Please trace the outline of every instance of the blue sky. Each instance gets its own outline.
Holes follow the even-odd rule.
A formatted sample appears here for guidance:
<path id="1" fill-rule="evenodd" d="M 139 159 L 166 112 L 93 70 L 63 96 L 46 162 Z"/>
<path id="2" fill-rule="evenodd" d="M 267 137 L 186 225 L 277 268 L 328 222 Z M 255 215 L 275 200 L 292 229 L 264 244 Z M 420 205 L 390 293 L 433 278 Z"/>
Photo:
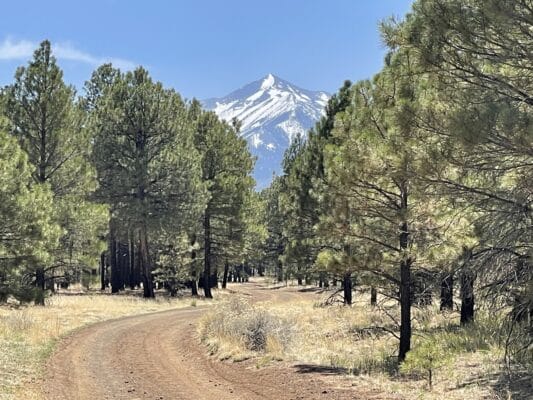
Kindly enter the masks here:
<path id="1" fill-rule="evenodd" d="M 377 22 L 391 15 L 402 16 L 410 9 L 411 0 L 187 0 L 93 0 L 89 1 L 73 0 L 23 0 L 3 2 L 2 7 L 2 23 L 0 27 L 0 86 L 11 82 L 16 67 L 26 63 L 35 45 L 45 38 L 51 41 L 64 72 L 66 81 L 80 87 L 97 65 L 110 60 L 124 69 L 143 64 L 155 78 L 174 88 L 188 98 L 196 97 L 201 99 L 221 96 L 249 82 L 273 73 L 303 88 L 333 92 L 347 79 L 355 80 L 370 77 L 380 68 L 385 50 L 380 40 Z"/>

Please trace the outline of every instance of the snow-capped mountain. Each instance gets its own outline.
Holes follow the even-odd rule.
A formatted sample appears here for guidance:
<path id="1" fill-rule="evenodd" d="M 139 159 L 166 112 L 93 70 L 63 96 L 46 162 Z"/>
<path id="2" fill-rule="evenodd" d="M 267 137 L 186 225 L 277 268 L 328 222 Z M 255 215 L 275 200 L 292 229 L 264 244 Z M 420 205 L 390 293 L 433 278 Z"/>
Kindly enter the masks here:
<path id="1" fill-rule="evenodd" d="M 259 190 L 271 184 L 273 173 L 280 174 L 283 153 L 293 139 L 298 135 L 305 136 L 306 132 L 314 125 L 323 114 L 325 106 L 329 98 L 327 93 L 302 89 L 276 76 L 269 74 L 264 78 L 246 85 L 224 97 L 205 100 L 203 103 L 206 108 L 215 111 L 219 117 L 227 121 L 237 118 L 242 123 L 241 130 L 241 135 L 247 139 L 251 151 L 257 158 L 254 174 Z"/>

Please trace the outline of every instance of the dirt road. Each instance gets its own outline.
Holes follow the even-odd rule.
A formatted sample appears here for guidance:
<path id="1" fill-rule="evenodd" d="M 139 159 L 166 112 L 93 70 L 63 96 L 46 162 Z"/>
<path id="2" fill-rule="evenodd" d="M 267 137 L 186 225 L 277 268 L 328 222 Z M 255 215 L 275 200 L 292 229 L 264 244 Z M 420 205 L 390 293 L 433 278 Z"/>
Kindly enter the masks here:
<path id="1" fill-rule="evenodd" d="M 253 362 L 234 363 L 217 361 L 206 355 L 206 349 L 197 341 L 195 323 L 206 309 L 192 307 L 182 309 L 120 319 L 97 324 L 82 330 L 64 340 L 48 363 L 46 376 L 42 385 L 44 397 L 50 399 L 82 400 L 89 399 L 147 399 L 158 400 L 191 399 L 209 400 L 242 399 L 250 400 L 259 399 L 364 399 L 351 390 L 334 388 L 334 381 L 323 372 L 292 366 L 275 365 L 257 369 Z M 248 284 L 242 289 L 255 299 L 284 301 L 303 294 L 287 289 L 268 290 L 260 285 Z"/>

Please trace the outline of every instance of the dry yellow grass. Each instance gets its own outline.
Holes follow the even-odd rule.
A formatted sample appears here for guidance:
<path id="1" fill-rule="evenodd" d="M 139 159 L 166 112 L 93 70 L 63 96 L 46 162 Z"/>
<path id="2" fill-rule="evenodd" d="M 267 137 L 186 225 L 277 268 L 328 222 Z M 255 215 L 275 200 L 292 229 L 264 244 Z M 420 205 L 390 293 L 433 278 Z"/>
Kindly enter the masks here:
<path id="1" fill-rule="evenodd" d="M 211 310 L 202 317 L 198 325 L 198 332 L 201 339 L 208 347 L 211 353 L 216 355 L 221 360 L 229 359 L 238 361 L 253 357 L 258 352 L 264 353 L 273 358 L 281 358 L 287 344 L 290 340 L 293 325 L 289 320 L 275 316 L 269 312 L 268 307 L 252 305 L 244 297 L 232 297 L 218 305 L 217 310 Z"/>
<path id="2" fill-rule="evenodd" d="M 43 362 L 52 351 L 56 342 L 60 337 L 81 327 L 97 322 L 130 315 L 134 315 L 183 307 L 191 305 L 191 299 L 179 299 L 159 298 L 155 300 L 145 300 L 139 297 L 125 296 L 95 295 L 58 295 L 48 298 L 46 307 L 24 306 L 20 308 L 0 307 L 0 400 L 37 398 L 36 394 L 25 388 L 24 384 L 33 380 L 41 374 Z"/>
<path id="3" fill-rule="evenodd" d="M 267 311 L 272 318 L 284 321 L 294 321 L 290 342 L 282 347 L 278 344 L 268 345 L 259 352 L 250 351 L 242 340 L 242 332 L 214 329 L 208 327 L 220 326 L 221 317 L 230 325 L 236 325 L 230 319 L 241 320 L 244 314 L 238 306 L 218 305 L 204 317 L 199 326 L 200 337 L 219 358 L 242 359 L 256 356 L 258 367 L 273 360 L 284 360 L 291 363 L 312 364 L 336 368 L 339 372 L 339 384 L 346 385 L 383 393 L 387 398 L 440 400 L 491 399 L 509 399 L 506 395 L 498 394 L 494 388 L 495 381 L 501 374 L 502 350 L 494 345 L 481 350 L 462 352 L 448 364 L 435 371 L 433 390 L 429 390 L 424 376 L 400 374 L 397 370 L 395 358 L 398 342 L 387 330 L 394 330 L 394 324 L 390 317 L 397 318 L 398 308 L 395 303 L 382 305 L 385 309 L 371 307 L 366 295 L 358 297 L 353 307 L 332 306 L 328 307 L 317 307 L 316 301 L 309 300 L 286 303 L 264 303 L 256 306 L 256 310 Z M 415 335 L 413 339 L 414 347 L 420 338 L 417 333 L 426 333 L 458 325 L 458 316 L 454 314 L 442 315 L 435 306 L 422 310 L 414 310 Z M 232 307 L 239 312 L 231 312 Z M 376 327 L 385 327 L 385 330 Z"/>

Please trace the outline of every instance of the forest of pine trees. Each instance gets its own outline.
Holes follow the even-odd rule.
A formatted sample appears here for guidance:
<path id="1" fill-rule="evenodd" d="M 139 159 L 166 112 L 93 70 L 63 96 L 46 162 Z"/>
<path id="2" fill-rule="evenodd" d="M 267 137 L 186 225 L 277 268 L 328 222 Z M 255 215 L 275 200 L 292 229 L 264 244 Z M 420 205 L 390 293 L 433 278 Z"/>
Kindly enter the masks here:
<path id="1" fill-rule="evenodd" d="M 380 28 L 388 51 L 382 68 L 370 79 L 346 83 L 330 99 L 322 118 L 305 138 L 297 137 L 285 153 L 282 176 L 274 177 L 271 187 L 256 193 L 252 173 L 254 161 L 239 133 L 239 121 L 226 122 L 153 79 L 144 67 L 126 73 L 107 64 L 96 69 L 80 93 L 65 83 L 49 42 L 43 41 L 29 64 L 18 69 L 11 84 L 2 89 L 0 96 L 0 302 L 10 297 L 45 305 L 45 297 L 55 290 L 95 276 L 102 290 L 142 289 L 144 297 L 154 297 L 158 287 L 175 296 L 181 288 L 213 298 L 212 289 L 231 281 L 245 281 L 250 274 L 269 274 L 281 282 L 294 279 L 297 283 L 337 288 L 348 307 L 362 289 L 371 291 L 373 306 L 382 298 L 395 299 L 400 308 L 398 358 L 401 363 L 411 349 L 413 307 L 424 307 L 436 301 L 444 313 L 458 301 L 462 325 L 475 320 L 478 300 L 506 313 L 516 342 L 509 356 L 531 351 L 533 340 L 533 24 L 530 0 L 418 0 L 403 21 L 386 20 Z"/>
<path id="2" fill-rule="evenodd" d="M 474 321 L 477 298 L 495 309 L 509 308 L 509 323 L 520 330 L 517 350 L 531 348 L 533 315 L 533 97 L 531 9 L 526 2 L 420 0 L 414 4 L 412 13 L 402 21 L 388 20 L 380 27 L 388 50 L 383 68 L 372 79 L 346 84 L 330 99 L 324 116 L 305 140 L 296 140 L 285 154 L 284 171 L 264 193 L 267 204 L 266 223 L 268 234 L 264 255 L 280 280 L 291 277 L 320 285 L 340 284 L 345 304 L 351 304 L 354 291 L 360 286 L 371 289 L 373 304 L 379 296 L 397 299 L 400 309 L 398 357 L 401 362 L 412 346 L 411 308 L 439 301 L 442 311 L 453 307 L 453 294 L 459 294 L 461 324 Z"/>
<path id="3" fill-rule="evenodd" d="M 74 88 L 65 84 L 49 42 L 45 40 L 36 51 L 31 63 L 17 70 L 14 82 L 3 89 L 1 99 L 2 121 L 2 228 L 0 253 L 3 266 L 0 276 L 0 299 L 10 296 L 44 305 L 45 294 L 60 285 L 65 287 L 99 273 L 101 289 L 109 287 L 113 293 L 129 288 L 143 288 L 144 297 L 154 297 L 156 284 L 175 296 L 179 288 L 190 287 L 195 295 L 199 283 L 208 298 L 224 266 L 246 265 L 254 256 L 252 237 L 261 238 L 261 230 L 247 228 L 248 221 L 254 221 L 254 211 L 259 200 L 253 189 L 253 179 L 250 175 L 254 162 L 238 132 L 238 123 L 228 124 L 218 119 L 214 113 L 202 110 L 199 101 L 185 101 L 178 93 L 153 80 L 144 68 L 124 73 L 109 64 L 100 66 L 86 83 L 82 96 L 77 96 Z"/>

